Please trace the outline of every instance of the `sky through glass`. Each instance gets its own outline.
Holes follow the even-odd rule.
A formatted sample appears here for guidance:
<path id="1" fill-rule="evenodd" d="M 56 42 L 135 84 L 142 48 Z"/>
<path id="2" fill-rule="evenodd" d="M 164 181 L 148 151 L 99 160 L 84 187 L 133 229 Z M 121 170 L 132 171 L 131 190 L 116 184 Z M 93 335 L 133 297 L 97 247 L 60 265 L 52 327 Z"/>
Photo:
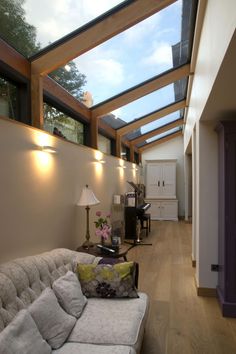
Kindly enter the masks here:
<path id="1" fill-rule="evenodd" d="M 123 91 L 140 83 L 169 69 L 173 68 L 172 46 L 179 42 L 181 38 L 181 9 L 182 0 L 175 3 L 107 41 L 74 60 L 80 72 L 86 75 L 87 83 L 84 89 L 93 95 L 93 103 L 97 104 Z"/>
<path id="2" fill-rule="evenodd" d="M 178 45 L 183 38 L 181 33 L 182 23 L 183 0 L 177 0 L 176 2 L 134 26 L 121 33 L 84 54 L 73 60 L 80 72 L 85 75 L 87 81 L 81 90 L 91 92 L 94 106 L 142 82 L 173 68 L 173 67 L 188 62 L 187 54 L 179 61 Z M 34 0 L 26 0 L 21 3 L 25 11 L 25 20 L 36 28 L 36 38 L 41 48 L 45 47 L 94 19 L 114 7 L 127 1 L 117 0 L 60 0 L 54 1 L 42 0 L 38 2 Z M 176 101 L 176 85 L 171 84 L 139 99 L 112 112 L 113 117 L 120 119 L 118 127 L 132 121 L 172 103 Z M 177 111 L 155 122 L 140 127 L 143 134 L 162 125 L 179 118 L 181 112 Z M 185 98 L 187 81 L 184 85 L 179 99 Z M 185 23 L 189 23 L 189 19 L 185 19 Z M 191 17 L 188 12 L 186 17 Z M 185 0 L 184 5 L 189 4 Z M 12 16 L 9 11 L 8 16 Z"/>
<path id="3" fill-rule="evenodd" d="M 125 2 L 124 0 L 56 0 L 58 1 L 52 0 L 24 0 L 23 7 L 25 11 L 25 17 L 26 21 L 37 29 L 37 40 L 40 44 L 41 47 L 44 47 L 51 43 L 52 43 L 68 34 L 94 19 L 119 4 Z"/>

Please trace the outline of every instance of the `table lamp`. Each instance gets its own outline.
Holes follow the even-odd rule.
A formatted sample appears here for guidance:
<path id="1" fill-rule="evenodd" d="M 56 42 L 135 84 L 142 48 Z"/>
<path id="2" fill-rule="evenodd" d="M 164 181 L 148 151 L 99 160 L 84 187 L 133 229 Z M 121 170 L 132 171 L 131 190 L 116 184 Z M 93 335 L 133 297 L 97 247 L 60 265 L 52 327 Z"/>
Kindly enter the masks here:
<path id="1" fill-rule="evenodd" d="M 79 206 L 86 206 L 86 226 L 87 224 L 86 231 L 86 241 L 82 244 L 83 248 L 88 249 L 91 247 L 93 247 L 93 243 L 88 240 L 90 240 L 89 223 L 89 216 L 90 206 L 99 204 L 100 202 L 96 197 L 91 189 L 88 188 L 88 185 L 85 185 L 87 186 L 83 188 L 80 198 L 77 204 Z"/>

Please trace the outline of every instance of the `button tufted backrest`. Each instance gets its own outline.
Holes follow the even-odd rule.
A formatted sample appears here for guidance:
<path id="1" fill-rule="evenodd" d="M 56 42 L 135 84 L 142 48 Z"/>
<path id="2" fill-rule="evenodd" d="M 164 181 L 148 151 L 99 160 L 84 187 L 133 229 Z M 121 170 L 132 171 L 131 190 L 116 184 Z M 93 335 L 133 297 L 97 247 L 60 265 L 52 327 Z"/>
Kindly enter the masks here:
<path id="1" fill-rule="evenodd" d="M 16 260 L 0 265 L 0 331 L 7 326 L 20 310 L 29 306 L 41 293 L 46 287 L 51 287 L 53 282 L 68 271 L 74 269 L 74 264 L 78 262 L 83 263 L 92 263 L 96 261 L 96 257 L 85 253 L 81 253 L 67 249 L 56 249 L 49 252 L 46 252 L 39 255 L 16 259 Z"/>

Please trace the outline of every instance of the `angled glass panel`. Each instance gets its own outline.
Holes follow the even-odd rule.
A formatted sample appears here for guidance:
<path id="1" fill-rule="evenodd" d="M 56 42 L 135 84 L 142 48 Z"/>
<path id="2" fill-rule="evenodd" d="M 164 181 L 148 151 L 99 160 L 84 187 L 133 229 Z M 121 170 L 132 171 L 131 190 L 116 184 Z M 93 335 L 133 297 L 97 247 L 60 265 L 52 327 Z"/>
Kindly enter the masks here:
<path id="1" fill-rule="evenodd" d="M 142 135 L 152 131 L 176 120 L 182 117 L 183 115 L 183 110 L 179 110 L 177 111 L 172 113 L 162 118 L 158 119 L 139 128 L 125 135 L 124 136 L 125 139 L 132 140 Z"/>
<path id="2" fill-rule="evenodd" d="M 44 102 L 44 129 L 49 132 L 55 135 L 63 138 L 69 141 L 74 142 L 78 144 L 84 144 L 84 125 L 76 120 L 68 116 L 54 107 Z"/>
<path id="3" fill-rule="evenodd" d="M 137 147 L 145 146 L 147 144 L 161 139 L 162 138 L 163 138 L 174 133 L 182 130 L 182 124 L 181 126 L 173 128 L 163 133 L 157 135 L 151 138 L 146 140 L 146 141 L 139 144 L 137 144 Z"/>
<path id="4" fill-rule="evenodd" d="M 141 127 L 141 133 L 144 134 L 149 132 L 153 130 L 161 127 L 178 119 L 182 117 L 181 112 L 179 109 L 178 111 L 172 113 L 166 116 L 155 121 L 145 125 Z"/>
<path id="5" fill-rule="evenodd" d="M 0 76 L 0 115 L 16 120 L 17 120 L 17 111 L 18 101 L 17 96 L 18 98 L 17 88 L 14 84 Z"/>
<path id="6" fill-rule="evenodd" d="M 77 67 L 78 71 L 86 76 L 86 83 L 82 90 L 90 92 L 94 105 L 98 104 L 140 83 L 171 69 L 187 62 L 189 58 L 186 51 L 184 55 L 182 51 L 176 49 L 176 46 L 180 47 L 181 40 L 182 8 L 182 0 L 178 1 L 123 32 L 113 37 L 105 42 L 82 55 L 73 61 Z"/>
<path id="7" fill-rule="evenodd" d="M 111 140 L 100 134 L 98 134 L 98 150 L 99 150 L 104 153 L 111 155 Z"/>
<path id="8" fill-rule="evenodd" d="M 114 111 L 107 115 L 102 118 L 106 123 L 110 125 L 114 128 L 119 128 L 137 119 L 139 119 L 146 115 L 154 112 L 177 101 L 184 99 L 186 95 L 187 79 L 185 78 L 172 84 L 166 86 L 126 105 Z"/>
<path id="9" fill-rule="evenodd" d="M 86 78 L 86 83 L 80 88 L 85 92 L 89 92 L 92 98 L 91 103 L 91 107 L 98 104 L 116 95 L 166 71 L 177 67 L 189 61 L 191 53 L 192 34 L 193 28 L 194 10 L 197 2 L 194 0 L 178 0 L 176 2 L 132 27 L 78 57 L 73 62 L 79 72 Z M 59 82 L 65 89 L 63 82 Z M 83 97 L 78 99 L 83 101 Z"/>
<path id="10" fill-rule="evenodd" d="M 119 4 L 125 2 L 124 0 L 109 0 L 104 1 L 92 0 L 65 0 L 53 1 L 43 0 L 39 1 L 31 0 L 20 1 L 6 0 L 0 0 L 0 36 L 19 51 L 23 55 L 29 57 L 36 53 L 41 49 L 61 38 L 96 18 L 109 10 Z"/>

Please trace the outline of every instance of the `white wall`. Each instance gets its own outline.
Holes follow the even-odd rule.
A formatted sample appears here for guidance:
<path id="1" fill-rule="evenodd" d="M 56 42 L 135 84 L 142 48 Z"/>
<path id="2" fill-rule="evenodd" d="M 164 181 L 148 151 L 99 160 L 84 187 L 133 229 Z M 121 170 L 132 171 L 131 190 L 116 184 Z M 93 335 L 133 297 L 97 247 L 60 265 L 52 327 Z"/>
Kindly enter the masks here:
<path id="1" fill-rule="evenodd" d="M 197 246 L 196 242 L 197 234 L 197 217 L 198 219 L 197 212 L 197 198 L 198 186 L 196 181 L 197 175 L 197 167 L 196 169 L 197 161 L 196 140 L 196 128 L 194 128 L 192 136 L 192 260 L 196 262 L 197 250 Z"/>
<path id="2" fill-rule="evenodd" d="M 184 166 L 183 143 L 183 137 L 178 137 L 171 140 L 143 152 L 142 157 L 142 162 L 144 170 L 146 165 L 145 160 L 168 159 L 177 159 L 177 166 L 176 177 L 177 175 L 176 186 L 177 198 L 179 202 L 179 212 L 178 210 L 180 216 L 184 216 L 185 212 L 185 208 L 184 203 L 185 205 L 184 190 Z"/>
<path id="3" fill-rule="evenodd" d="M 195 123 L 200 120 L 210 94 L 214 83 L 232 37 L 235 31 L 236 19 L 236 5 L 235 0 L 208 0 L 207 3 L 206 10 L 197 57 L 196 67 L 194 71 L 194 76 L 188 111 L 184 137 L 184 148 L 186 149 L 190 141 Z M 221 91 L 221 96 L 225 96 L 225 91 Z M 213 99 L 212 108 L 214 108 L 215 103 Z M 232 86 L 233 83 L 227 83 Z M 232 75 L 234 75 L 234 71 L 232 71 Z"/>
<path id="4" fill-rule="evenodd" d="M 196 168 L 197 170 L 196 183 L 198 187 L 197 194 L 197 225 L 198 225 L 196 234 L 197 250 L 196 275 L 197 283 L 199 287 L 211 288 L 215 288 L 217 284 L 217 273 L 211 271 L 211 264 L 218 264 L 218 139 L 217 134 L 214 129 L 215 125 L 214 123 L 205 123 L 199 122 L 196 127 Z"/>
<path id="5" fill-rule="evenodd" d="M 218 158 L 217 135 L 214 130 L 218 120 L 225 118 L 235 105 L 234 89 L 235 81 L 234 77 L 235 73 L 234 66 L 235 60 L 228 60 L 235 55 L 235 45 L 236 5 L 235 0 L 208 0 L 202 30 L 192 88 L 184 133 L 184 149 L 186 150 L 192 136 L 193 146 L 193 241 L 192 257 L 196 259 L 196 274 L 197 286 L 205 288 L 215 288 L 217 284 L 217 273 L 211 271 L 211 264 L 218 264 L 218 172 L 217 168 Z M 193 133 L 196 126 L 196 134 Z M 233 62 L 230 67 L 229 62 Z"/>
<path id="6" fill-rule="evenodd" d="M 111 209 L 113 194 L 121 194 L 132 189 L 126 181 L 131 180 L 135 182 L 139 172 L 133 169 L 133 164 L 125 162 L 127 168 L 123 169 L 118 167 L 123 161 L 112 156 L 104 155 L 105 164 L 94 162 L 98 151 L 85 147 L 70 143 L 41 131 L 10 120 L 0 119 L 0 161 L 1 165 L 0 182 L 1 189 L 0 208 L 0 222 L 1 228 L 0 245 L 0 261 L 18 256 L 36 253 L 58 247 L 75 248 L 83 242 L 85 237 L 86 219 L 84 207 L 76 206 L 83 186 L 87 184 L 91 187 L 101 204 L 90 208 L 90 228 L 92 240 L 99 241 L 94 234 L 94 227 L 95 213 L 98 209 L 108 213 Z M 58 154 L 50 154 L 41 152 L 36 148 L 43 142 L 47 145 L 51 145 L 57 148 Z"/>

